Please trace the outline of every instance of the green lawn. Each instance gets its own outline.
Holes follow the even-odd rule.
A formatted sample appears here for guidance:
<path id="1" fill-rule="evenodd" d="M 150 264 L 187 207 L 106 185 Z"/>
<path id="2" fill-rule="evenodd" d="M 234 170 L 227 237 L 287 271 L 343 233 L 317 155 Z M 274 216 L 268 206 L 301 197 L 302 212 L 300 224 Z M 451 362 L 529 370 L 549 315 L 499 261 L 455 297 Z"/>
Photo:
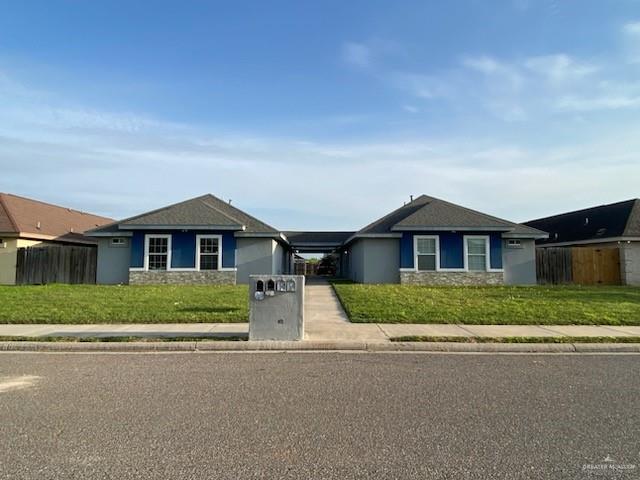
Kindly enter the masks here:
<path id="1" fill-rule="evenodd" d="M 107 323 L 191 323 L 214 322 L 248 322 L 248 291 L 246 286 L 107 286 L 85 285 L 48 285 L 46 286 L 0 286 L 0 323 L 60 323 L 64 324 Z"/>
<path id="2" fill-rule="evenodd" d="M 640 288 L 630 287 L 539 286 L 525 287 L 433 287 L 396 285 L 366 285 L 343 283 L 335 283 L 334 287 L 352 322 L 401 323 L 525 324 L 585 324 L 640 325 Z"/>

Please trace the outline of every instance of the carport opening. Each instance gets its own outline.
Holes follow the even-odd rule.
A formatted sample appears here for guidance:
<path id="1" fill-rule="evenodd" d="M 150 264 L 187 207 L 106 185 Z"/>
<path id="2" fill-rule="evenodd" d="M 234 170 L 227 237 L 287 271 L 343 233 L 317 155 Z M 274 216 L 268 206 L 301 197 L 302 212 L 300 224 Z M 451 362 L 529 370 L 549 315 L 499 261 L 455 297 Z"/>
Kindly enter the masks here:
<path id="1" fill-rule="evenodd" d="M 308 277 L 346 277 L 345 267 L 346 251 L 344 247 L 345 243 L 354 233 L 338 231 L 311 232 L 289 231 L 284 233 L 293 250 L 293 274 L 304 275 Z"/>

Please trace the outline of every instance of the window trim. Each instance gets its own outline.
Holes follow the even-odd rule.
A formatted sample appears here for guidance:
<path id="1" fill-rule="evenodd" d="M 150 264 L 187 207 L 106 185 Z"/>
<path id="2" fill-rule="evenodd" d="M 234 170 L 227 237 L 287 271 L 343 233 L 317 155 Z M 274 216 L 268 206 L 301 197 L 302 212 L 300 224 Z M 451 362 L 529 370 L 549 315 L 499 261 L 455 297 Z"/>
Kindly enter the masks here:
<path id="1" fill-rule="evenodd" d="M 166 270 L 152 270 L 155 271 L 170 271 L 171 269 L 172 238 L 171 234 L 145 234 L 144 264 L 144 271 L 149 271 L 149 246 L 151 238 L 163 238 L 167 239 L 167 266 Z"/>
<path id="2" fill-rule="evenodd" d="M 195 271 L 222 271 L 222 260 L 223 248 L 222 235 L 218 234 L 196 234 L 196 252 Z M 214 238 L 218 240 L 218 255 L 217 270 L 201 270 L 200 265 L 201 251 L 200 253 L 201 239 L 206 239 L 209 238 Z"/>
<path id="3" fill-rule="evenodd" d="M 115 248 L 122 248 L 127 246 L 127 241 L 126 237 L 112 237 L 109 242 L 109 246 Z"/>
<path id="4" fill-rule="evenodd" d="M 441 270 L 440 265 L 440 254 L 439 235 L 413 235 L 414 247 L 414 270 L 417 272 L 437 272 Z M 435 270 L 419 270 L 418 257 L 419 257 L 418 248 L 418 239 L 435 239 Z"/>
<path id="5" fill-rule="evenodd" d="M 483 272 L 502 271 L 495 269 L 491 269 L 491 261 L 490 254 L 491 256 L 490 245 L 490 235 L 464 235 L 463 245 L 464 249 L 464 267 L 465 271 L 470 272 Z M 469 270 L 468 259 L 468 239 L 484 239 L 485 243 L 485 270 L 475 271 L 477 270 Z"/>

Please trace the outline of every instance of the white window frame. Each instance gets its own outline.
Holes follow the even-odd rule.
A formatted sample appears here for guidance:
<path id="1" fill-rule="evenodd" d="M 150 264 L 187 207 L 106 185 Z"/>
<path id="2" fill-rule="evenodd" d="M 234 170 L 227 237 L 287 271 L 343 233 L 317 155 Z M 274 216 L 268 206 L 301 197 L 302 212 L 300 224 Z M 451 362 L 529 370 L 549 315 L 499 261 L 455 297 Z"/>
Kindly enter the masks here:
<path id="1" fill-rule="evenodd" d="M 414 238 L 414 270 L 417 272 L 427 272 L 440 271 L 440 254 L 439 235 L 414 235 L 413 240 Z M 435 270 L 419 270 L 418 263 L 418 239 L 435 239 Z"/>
<path id="2" fill-rule="evenodd" d="M 163 238 L 167 239 L 167 266 L 166 270 L 156 270 L 159 271 L 170 271 L 171 269 L 172 236 L 170 234 L 146 234 L 145 237 L 144 263 L 144 270 L 149 272 L 149 246 L 151 238 Z"/>
<path id="3" fill-rule="evenodd" d="M 507 248 L 517 249 L 522 248 L 522 243 L 520 239 L 506 239 L 506 244 Z"/>
<path id="4" fill-rule="evenodd" d="M 505 271 L 502 268 L 496 269 L 491 268 L 491 254 L 490 235 L 463 235 L 464 257 L 464 267 L 465 271 L 470 271 L 468 265 L 468 246 L 467 239 L 472 238 L 481 239 L 485 239 L 485 247 L 486 251 L 485 260 L 485 272 L 501 272 Z"/>
<path id="5" fill-rule="evenodd" d="M 222 271 L 222 235 L 218 234 L 196 234 L 196 258 L 195 271 Z M 200 249 L 201 243 L 201 239 L 207 239 L 209 238 L 213 238 L 218 240 L 218 259 L 217 270 L 200 270 L 200 262 L 201 254 Z"/>
<path id="6" fill-rule="evenodd" d="M 109 244 L 111 247 L 118 248 L 126 247 L 127 245 L 127 241 L 126 237 L 112 237 Z"/>

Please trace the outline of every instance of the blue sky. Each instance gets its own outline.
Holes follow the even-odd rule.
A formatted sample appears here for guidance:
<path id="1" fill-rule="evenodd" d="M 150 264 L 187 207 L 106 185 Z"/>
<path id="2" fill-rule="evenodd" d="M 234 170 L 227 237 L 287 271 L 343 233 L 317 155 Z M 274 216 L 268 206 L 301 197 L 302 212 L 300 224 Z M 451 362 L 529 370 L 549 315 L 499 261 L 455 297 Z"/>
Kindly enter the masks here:
<path id="1" fill-rule="evenodd" d="M 0 1 L 0 190 L 120 218 L 210 191 L 282 229 L 351 229 L 360 227 L 403 203 L 412 194 L 426 193 L 516 221 L 640 196 L 640 1 L 632 0 L 395 1 L 144 2 Z"/>

